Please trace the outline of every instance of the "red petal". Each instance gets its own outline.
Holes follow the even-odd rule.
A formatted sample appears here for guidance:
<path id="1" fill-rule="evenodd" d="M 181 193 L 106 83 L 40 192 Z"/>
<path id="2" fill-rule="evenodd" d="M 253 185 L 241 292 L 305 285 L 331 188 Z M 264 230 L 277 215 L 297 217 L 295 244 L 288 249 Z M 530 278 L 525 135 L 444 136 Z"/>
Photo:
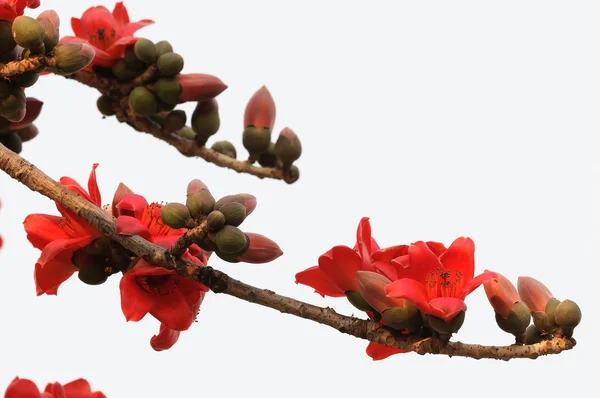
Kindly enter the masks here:
<path id="1" fill-rule="evenodd" d="M 121 305 L 122 311 L 127 321 L 137 322 L 144 318 L 145 316 L 151 309 L 153 304 L 152 297 L 145 293 L 141 288 L 136 281 L 136 274 L 132 271 L 127 271 L 121 280 L 120 285 Z"/>
<path id="2" fill-rule="evenodd" d="M 431 309 L 427 295 L 427 290 L 424 284 L 408 278 L 404 278 L 395 281 L 385 287 L 387 297 L 402 298 L 407 299 L 415 305 L 418 309 L 424 313 L 430 313 Z"/>
<path id="3" fill-rule="evenodd" d="M 314 266 L 296 274 L 295 279 L 296 284 L 302 284 L 314 288 L 316 292 L 322 296 L 339 297 L 345 296 L 344 291 L 339 288 L 318 266 Z"/>
<path id="4" fill-rule="evenodd" d="M 397 280 L 398 278 L 396 267 L 391 264 L 387 262 L 378 261 L 373 264 L 375 268 L 392 281 Z"/>
<path id="5" fill-rule="evenodd" d="M 153 336 L 150 341 L 151 346 L 155 351 L 159 351 L 166 350 L 172 347 L 178 340 L 180 333 L 181 332 L 173 330 L 161 323 L 160 329 L 158 335 Z"/>
<path id="6" fill-rule="evenodd" d="M 370 342 L 367 347 L 366 351 L 367 355 L 373 359 L 374 361 L 378 360 L 382 360 L 392 355 L 410 352 L 411 351 L 404 351 L 395 347 L 390 347 L 382 344 L 378 344 Z"/>
<path id="7" fill-rule="evenodd" d="M 57 382 L 53 383 L 48 383 L 44 391 L 46 393 L 51 393 L 53 397 L 54 398 L 68 398 L 63 387 L 60 383 Z"/>
<path id="8" fill-rule="evenodd" d="M 41 112 L 43 104 L 43 102 L 29 96 L 26 101 L 26 113 L 23 119 L 19 122 L 11 123 L 9 126 L 9 130 L 13 131 L 20 130 L 32 124 L 37 118 Z"/>
<path id="9" fill-rule="evenodd" d="M 89 382 L 84 379 L 80 378 L 64 385 L 64 389 L 67 397 L 70 398 L 89 398 L 92 393 L 91 388 Z"/>
<path id="10" fill-rule="evenodd" d="M 6 2 L 2 2 L 1 4 L 0 2 L 0 20 L 7 20 L 7 21 L 12 23 L 14 19 L 18 16 L 13 7 L 7 3 Z"/>
<path id="11" fill-rule="evenodd" d="M 63 217 L 54 216 L 43 214 L 32 214 L 27 216 L 23 223 L 29 242 L 36 248 L 41 250 L 51 242 L 57 240 L 63 240 L 71 238 L 60 225 Z"/>
<path id="12" fill-rule="evenodd" d="M 69 190 L 79 195 L 85 199 L 91 202 L 91 199 L 87 191 L 76 181 L 70 177 L 64 177 L 60 178 L 59 183 Z"/>
<path id="13" fill-rule="evenodd" d="M 98 392 L 94 392 L 91 394 L 91 398 L 107 398 L 102 392 L 96 391 Z"/>
<path id="14" fill-rule="evenodd" d="M 95 171 L 98 166 L 98 163 L 94 163 L 89 177 L 88 184 L 88 191 L 90 196 L 91 202 L 98 206 L 102 206 L 101 199 L 101 195 L 97 184 L 96 175 Z"/>
<path id="15" fill-rule="evenodd" d="M 129 36 L 124 36 L 114 42 L 111 46 L 106 49 L 106 53 L 111 56 L 119 58 L 123 56 L 125 50 L 128 46 L 136 43 L 140 38 Z"/>
<path id="16" fill-rule="evenodd" d="M 79 28 L 80 32 L 78 36 L 88 41 L 92 46 L 102 50 L 106 49 L 121 37 L 120 32 L 120 28 L 112 15 L 105 6 L 95 6 L 87 9 L 82 15 Z"/>
<path id="17" fill-rule="evenodd" d="M 404 276 L 413 278 L 421 282 L 425 282 L 426 276 L 428 273 L 437 268 L 442 266 L 436 255 L 431 250 L 427 244 L 422 241 L 418 241 L 409 247 L 408 251 L 410 266 L 404 270 Z M 403 277 L 399 271 L 399 277 Z"/>
<path id="18" fill-rule="evenodd" d="M 114 8 L 112 12 L 112 14 L 114 18 L 119 24 L 124 25 L 128 24 L 130 22 L 130 18 L 129 17 L 128 12 L 122 1 L 116 3 Z"/>
<path id="19" fill-rule="evenodd" d="M 548 288 L 542 283 L 534 278 L 522 276 L 518 278 L 518 282 L 517 286 L 520 297 L 529 308 L 531 312 L 545 312 L 545 308 L 549 300 L 554 297 Z"/>
<path id="20" fill-rule="evenodd" d="M 511 309 L 513 308 L 514 304 L 521 300 L 516 288 L 507 278 L 496 272 L 498 278 L 497 281 L 491 280 L 484 283 L 484 288 L 489 301 L 495 311 L 506 319 L 510 314 Z"/>
<path id="21" fill-rule="evenodd" d="M 319 257 L 319 267 L 343 292 L 355 290 L 358 290 L 358 285 L 356 279 L 356 272 L 362 269 L 362 261 L 358 253 L 346 246 L 337 246 L 332 249 L 332 256 L 323 255 Z"/>
<path id="22" fill-rule="evenodd" d="M 460 271 L 463 275 L 465 281 L 469 281 L 473 278 L 474 272 L 474 254 L 475 248 L 473 239 L 461 237 L 456 239 L 444 253 L 439 258 L 445 269 Z"/>
<path id="23" fill-rule="evenodd" d="M 138 235 L 145 238 L 149 238 L 151 236 L 150 232 L 147 227 L 143 224 L 137 218 L 129 216 L 119 216 L 115 222 L 115 230 L 118 234 L 123 235 Z"/>
<path id="24" fill-rule="evenodd" d="M 433 315 L 444 320 L 444 321 L 448 323 L 462 311 L 466 311 L 467 307 L 463 300 L 457 298 L 449 297 L 441 297 L 439 298 L 435 298 L 430 301 L 431 312 L 429 314 Z"/>
<path id="25" fill-rule="evenodd" d="M 115 215 L 118 216 L 123 215 L 132 216 L 136 218 L 141 219 L 144 212 L 149 203 L 146 200 L 143 196 L 131 193 L 122 196 L 121 200 L 117 203 L 116 208 L 120 211 Z"/>
<path id="26" fill-rule="evenodd" d="M 372 237 L 371 225 L 368 217 L 363 217 L 359 223 L 357 230 L 357 241 L 355 249 L 357 249 L 362 259 L 363 265 L 362 269 L 370 271 L 374 270 L 371 260 L 371 254 L 380 248 Z"/>
<path id="27" fill-rule="evenodd" d="M 380 249 L 372 253 L 371 258 L 375 261 L 380 261 L 389 262 L 393 259 L 400 256 L 407 255 L 409 246 L 407 245 L 399 245 L 395 246 L 389 247 L 382 249 Z"/>
<path id="28" fill-rule="evenodd" d="M 6 398 L 40 398 L 40 392 L 38 388 L 35 383 L 30 380 L 26 379 L 21 379 L 17 376 L 10 384 L 7 389 L 4 396 Z M 1 18 L 1 12 L 0 15 Z"/>
<path id="29" fill-rule="evenodd" d="M 150 25 L 154 23 L 154 21 L 149 19 L 145 19 L 137 22 L 131 23 L 128 24 L 123 27 L 122 34 L 124 36 L 129 36 L 133 35 L 136 31 L 146 26 Z"/>
<path id="30" fill-rule="evenodd" d="M 112 206 L 112 213 L 114 216 L 118 216 L 118 210 L 116 206 L 126 194 L 133 194 L 133 191 L 124 184 L 120 183 L 113 197 Z"/>
<path id="31" fill-rule="evenodd" d="M 482 284 L 488 281 L 493 280 L 497 280 L 497 274 L 494 272 L 487 271 L 470 280 L 463 289 L 459 298 L 464 300 L 468 294 L 469 294 L 477 288 Z"/>
<path id="32" fill-rule="evenodd" d="M 440 256 L 444 253 L 447 249 L 443 243 L 437 242 L 430 241 L 426 242 L 427 245 L 434 254 L 439 257 Z"/>
<path id="33" fill-rule="evenodd" d="M 269 91 L 266 86 L 262 86 L 259 90 L 255 92 L 247 104 L 244 116 L 244 127 L 253 126 L 259 129 L 261 129 L 265 127 L 272 130 L 274 125 L 276 114 L 276 107 L 273 99 Z"/>
<path id="34" fill-rule="evenodd" d="M 81 28 L 81 20 L 78 18 L 72 17 L 71 20 L 71 26 L 74 33 L 76 37 L 82 38 L 84 37 L 84 33 Z"/>

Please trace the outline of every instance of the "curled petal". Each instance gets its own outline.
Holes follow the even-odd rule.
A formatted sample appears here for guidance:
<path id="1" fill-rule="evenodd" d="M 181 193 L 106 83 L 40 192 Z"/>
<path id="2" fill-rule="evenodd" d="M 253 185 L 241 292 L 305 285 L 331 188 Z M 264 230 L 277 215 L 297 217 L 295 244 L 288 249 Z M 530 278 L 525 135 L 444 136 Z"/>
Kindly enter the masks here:
<path id="1" fill-rule="evenodd" d="M 370 342 L 367 347 L 366 352 L 369 357 L 371 357 L 374 361 L 381 360 L 385 359 L 392 355 L 410 352 L 411 351 L 404 351 L 395 347 L 390 347 L 382 344 L 378 344 Z"/>
<path id="2" fill-rule="evenodd" d="M 366 302 L 378 312 L 381 313 L 385 310 L 391 307 L 404 307 L 404 300 L 388 297 L 386 295 L 385 286 L 391 283 L 391 280 L 380 274 L 375 272 L 365 271 L 358 271 L 356 275 L 359 290 Z"/>
<path id="3" fill-rule="evenodd" d="M 506 319 L 507 319 L 514 304 L 521 300 L 516 288 L 507 278 L 496 272 L 498 279 L 496 280 L 491 280 L 484 283 L 484 288 L 489 301 L 495 312 L 499 314 Z"/>
<path id="4" fill-rule="evenodd" d="M 130 23 L 128 24 L 123 27 L 122 35 L 124 36 L 128 36 L 132 35 L 138 30 L 146 26 L 150 25 L 154 23 L 154 21 L 149 19 L 144 19 L 137 22 Z"/>
<path id="5" fill-rule="evenodd" d="M 426 286 L 410 278 L 404 278 L 395 281 L 386 286 L 385 290 L 388 297 L 408 299 L 411 302 L 423 313 L 430 313 L 431 309 L 428 299 Z"/>
<path id="6" fill-rule="evenodd" d="M 151 346 L 155 351 L 159 351 L 166 350 L 172 347 L 178 340 L 181 331 L 172 330 L 163 324 L 161 324 L 160 329 L 158 334 L 153 336 L 150 341 Z"/>
<path id="7" fill-rule="evenodd" d="M 337 246 L 332 249 L 332 257 L 325 255 L 319 256 L 319 267 L 330 279 L 336 283 L 338 287 L 344 291 L 358 290 L 358 285 L 356 279 L 356 272 L 362 269 L 362 261 L 359 255 L 353 250 L 346 246 Z"/>
<path id="8" fill-rule="evenodd" d="M 88 381 L 84 379 L 80 378 L 64 385 L 63 387 L 67 398 L 89 398 L 92 393 L 91 387 Z"/>
<path id="9" fill-rule="evenodd" d="M 119 214 L 118 213 L 117 205 L 125 195 L 129 194 L 133 194 L 133 191 L 124 184 L 120 183 L 113 197 L 112 206 L 111 204 L 112 209 L 112 213 L 116 218 Z"/>
<path id="10" fill-rule="evenodd" d="M 134 217 L 140 219 L 145 210 L 148 205 L 148 203 L 143 196 L 131 193 L 123 195 L 120 200 L 115 207 L 118 211 L 117 216 L 125 215 Z"/>
<path id="11" fill-rule="evenodd" d="M 112 12 L 112 14 L 117 23 L 121 25 L 125 25 L 129 23 L 131 21 L 130 20 L 127 9 L 123 3 L 122 1 L 116 3 L 114 8 Z"/>
<path id="12" fill-rule="evenodd" d="M 357 229 L 357 241 L 355 249 L 357 249 L 362 259 L 363 263 L 362 269 L 371 271 L 374 270 L 371 260 L 371 254 L 379 250 L 379 247 L 376 242 L 372 237 L 372 232 L 370 223 L 368 217 L 363 217 L 361 220 Z"/>
<path id="13" fill-rule="evenodd" d="M 296 274 L 295 279 L 295 283 L 309 286 L 315 289 L 315 292 L 322 296 L 341 297 L 345 296 L 344 291 L 319 268 L 319 266 L 314 266 Z"/>
<path id="14" fill-rule="evenodd" d="M 461 312 L 466 311 L 467 307 L 463 300 L 457 298 L 449 297 L 441 297 L 439 298 L 435 298 L 430 301 L 430 311 L 428 313 L 442 319 L 446 322 L 449 322 L 457 316 Z"/>
<path id="15" fill-rule="evenodd" d="M 498 276 L 495 272 L 487 271 L 483 273 L 472 279 L 466 284 L 461 293 L 459 297 L 460 299 L 464 300 L 468 294 L 469 294 L 477 288 L 482 284 L 488 281 L 493 280 L 497 280 Z"/>
<path id="16" fill-rule="evenodd" d="M 534 278 L 521 276 L 519 277 L 517 286 L 520 297 L 532 312 L 544 312 L 548 302 L 554 297 L 548 288 L 542 283 Z"/>
<path id="17" fill-rule="evenodd" d="M 131 236 L 132 235 L 138 235 L 145 238 L 149 238 L 151 235 L 148 229 L 141 221 L 134 217 L 128 216 L 119 216 L 115 222 L 115 230 L 118 234 Z"/>
<path id="18" fill-rule="evenodd" d="M 95 171 L 98 166 L 98 163 L 94 163 L 89 177 L 88 184 L 88 191 L 90 196 L 91 202 L 98 206 L 102 206 L 101 199 L 101 195 L 98 186 L 96 177 L 96 173 Z"/>

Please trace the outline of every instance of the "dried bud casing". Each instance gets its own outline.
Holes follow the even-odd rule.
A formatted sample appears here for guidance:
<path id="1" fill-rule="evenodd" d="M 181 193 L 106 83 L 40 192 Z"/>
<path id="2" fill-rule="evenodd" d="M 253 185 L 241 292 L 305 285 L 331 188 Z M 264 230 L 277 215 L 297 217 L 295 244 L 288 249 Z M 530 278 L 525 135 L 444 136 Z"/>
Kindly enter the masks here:
<path id="1" fill-rule="evenodd" d="M 155 46 L 153 42 L 147 39 L 143 38 L 139 38 L 134 45 L 134 53 L 137 58 L 146 64 L 150 65 L 156 62 L 157 55 L 157 51 Z"/>
<path id="2" fill-rule="evenodd" d="M 362 295 L 360 291 L 350 291 L 346 291 L 345 294 L 349 302 L 356 308 L 362 311 L 367 312 L 376 312 L 367 302 Z"/>
<path id="3" fill-rule="evenodd" d="M 261 264 L 270 262 L 280 257 L 283 253 L 280 247 L 272 240 L 260 234 L 252 233 L 245 233 L 249 240 L 249 245 L 246 251 L 241 255 L 237 256 L 237 260 L 248 263 Z"/>
<path id="4" fill-rule="evenodd" d="M 554 315 L 556 324 L 561 328 L 563 334 L 568 337 L 572 336 L 574 328 L 581 322 L 582 314 L 580 307 L 573 301 L 569 300 L 565 300 L 556 306 Z"/>
<path id="5" fill-rule="evenodd" d="M 0 20 L 0 54 L 8 54 L 12 52 L 16 47 L 16 43 L 12 35 L 12 24 L 8 21 L 4 20 Z"/>
<path id="6" fill-rule="evenodd" d="M 271 142 L 269 146 L 268 150 L 259 155 L 258 159 L 258 163 L 263 167 L 267 167 L 272 168 L 276 167 L 277 163 L 277 157 L 275 153 L 275 144 Z"/>
<path id="7" fill-rule="evenodd" d="M 167 104 L 174 105 L 180 104 L 179 98 L 181 91 L 181 86 L 176 78 L 161 78 L 156 81 L 154 88 L 157 95 L 161 100 Z"/>
<path id="8" fill-rule="evenodd" d="M 221 198 L 216 202 L 215 207 L 218 209 L 227 203 L 231 203 L 233 202 L 243 204 L 246 210 L 246 216 L 248 216 L 253 212 L 256 207 L 257 203 L 256 197 L 250 194 L 244 193 L 240 193 L 242 194 L 228 195 Z"/>
<path id="9" fill-rule="evenodd" d="M 381 314 L 383 319 L 387 325 L 397 330 L 404 330 L 415 331 L 423 325 L 422 317 L 420 312 L 409 300 L 403 300 L 403 305 L 401 306 L 386 308 Z"/>
<path id="10" fill-rule="evenodd" d="M 192 115 L 191 122 L 191 126 L 200 139 L 204 141 L 201 145 L 204 145 L 210 136 L 216 134 L 220 127 L 220 118 L 218 110 L 218 102 L 214 99 L 203 101 L 199 101 Z"/>
<path id="11" fill-rule="evenodd" d="M 552 297 L 547 303 L 544 312 L 532 312 L 533 322 L 537 329 L 545 333 L 550 333 L 556 329 L 557 327 L 555 320 L 555 310 L 560 303 L 560 301 Z"/>
<path id="12" fill-rule="evenodd" d="M 167 41 L 163 40 L 156 43 L 155 45 L 158 57 L 170 52 L 173 52 L 173 48 L 171 44 Z"/>
<path id="13" fill-rule="evenodd" d="M 536 325 L 530 325 L 526 330 L 524 336 L 524 343 L 529 345 L 531 344 L 535 344 L 539 342 L 543 339 L 541 332 L 534 326 Z"/>
<path id="14" fill-rule="evenodd" d="M 226 219 L 225 218 L 224 214 L 217 210 L 215 210 L 208 214 L 208 215 L 206 219 L 207 225 L 209 229 L 210 230 L 214 232 L 218 231 L 224 227 Z"/>

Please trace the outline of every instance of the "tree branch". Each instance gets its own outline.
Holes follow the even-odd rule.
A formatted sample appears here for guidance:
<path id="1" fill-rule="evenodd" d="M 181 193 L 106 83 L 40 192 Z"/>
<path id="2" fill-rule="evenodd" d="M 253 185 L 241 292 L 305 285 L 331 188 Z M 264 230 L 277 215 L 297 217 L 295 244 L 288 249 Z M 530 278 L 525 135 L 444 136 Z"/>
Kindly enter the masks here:
<path id="1" fill-rule="evenodd" d="M 224 293 L 244 300 L 329 326 L 343 333 L 380 344 L 412 351 L 422 355 L 429 353 L 480 359 L 485 358 L 507 360 L 519 358 L 535 359 L 541 355 L 557 354 L 563 351 L 572 349 L 577 342 L 573 339 L 558 335 L 551 339 L 533 345 L 487 346 L 457 342 L 448 342 L 435 336 L 426 338 L 401 334 L 376 322 L 342 315 L 329 308 L 323 308 L 280 295 L 270 290 L 257 288 L 234 279 L 223 273 L 210 267 L 202 267 L 178 257 L 167 254 L 166 250 L 149 242 L 138 236 L 121 236 L 116 233 L 114 227 L 114 218 L 98 207 L 65 188 L 21 157 L 0 144 L 0 168 L 12 177 L 31 189 L 51 199 L 84 219 L 106 236 L 116 241 L 140 257 L 158 266 L 176 270 L 179 275 L 193 279 L 207 286 L 215 293 Z"/>
<path id="2" fill-rule="evenodd" d="M 100 76 L 99 74 L 87 71 L 80 71 L 64 77 L 81 83 L 96 89 L 104 95 L 114 97 L 116 117 L 120 122 L 129 124 L 139 131 L 147 133 L 161 140 L 174 147 L 182 154 L 187 157 L 199 157 L 220 167 L 228 168 L 240 173 L 250 174 L 262 179 L 267 178 L 282 180 L 289 184 L 294 183 L 298 178 L 279 168 L 258 167 L 247 161 L 237 160 L 219 153 L 207 147 L 198 145 L 192 140 L 180 136 L 174 133 L 165 131 L 147 118 L 138 118 L 129 108 L 126 101 L 122 101 L 135 87 L 152 80 L 156 77 L 156 70 L 154 66 L 150 66 L 144 73 L 131 81 L 123 83 L 113 78 Z M 56 73 L 56 71 L 50 69 L 51 72 Z"/>
<path id="3" fill-rule="evenodd" d="M 18 60 L 12 61 L 0 66 L 0 77 L 9 77 L 15 75 L 19 75 L 28 72 L 41 72 L 47 67 L 53 67 L 57 64 L 54 58 L 41 55 L 37 56 L 29 57 L 22 60 Z"/>

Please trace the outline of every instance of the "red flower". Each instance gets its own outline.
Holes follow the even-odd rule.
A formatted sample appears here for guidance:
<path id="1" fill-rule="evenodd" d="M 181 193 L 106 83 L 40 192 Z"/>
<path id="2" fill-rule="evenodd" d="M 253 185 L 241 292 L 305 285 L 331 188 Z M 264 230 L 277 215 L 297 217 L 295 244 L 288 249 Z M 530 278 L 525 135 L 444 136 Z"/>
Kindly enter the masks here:
<path id="1" fill-rule="evenodd" d="M 37 386 L 31 381 L 27 379 L 21 379 L 16 377 L 8 387 L 5 393 L 5 398 L 107 398 L 102 392 L 92 392 L 90 385 L 85 379 L 78 379 L 63 386 L 59 383 L 49 383 L 46 387 L 43 393 L 40 393 Z"/>
<path id="2" fill-rule="evenodd" d="M 24 14 L 25 8 L 30 8 L 34 9 L 40 6 L 40 0 L 0 0 L 0 20 L 6 20 L 12 23 L 15 18 Z"/>
<path id="3" fill-rule="evenodd" d="M 71 24 L 76 37 L 68 36 L 62 38 L 61 42 L 75 41 L 85 43 L 94 47 L 95 55 L 91 65 L 98 65 L 104 67 L 112 67 L 117 58 L 122 58 L 126 47 L 135 43 L 139 39 L 132 35 L 141 28 L 154 23 L 152 20 L 146 19 L 136 22 L 130 22 L 129 16 L 126 8 L 122 2 L 117 2 L 111 15 L 107 8 L 103 6 L 92 7 L 86 10 L 80 19 L 76 18 L 71 18 Z"/>
<path id="4" fill-rule="evenodd" d="M 522 276 L 518 278 L 518 292 L 523 302 L 527 305 L 531 312 L 545 312 L 548 302 L 554 297 L 548 288 L 542 283 L 534 278 Z"/>
<path id="5" fill-rule="evenodd" d="M 174 229 L 166 225 L 162 220 L 160 214 L 162 204 L 155 203 L 149 204 L 143 196 L 131 193 L 123 195 L 114 207 L 117 211 L 114 215 L 118 218 L 115 223 L 115 228 L 116 232 L 122 235 L 139 235 L 147 239 L 157 236 L 177 235 L 181 236 L 187 229 Z"/>
<path id="6" fill-rule="evenodd" d="M 497 280 L 491 280 L 484 283 L 484 287 L 487 297 L 495 312 L 507 320 L 515 304 L 521 300 L 516 288 L 509 280 L 500 273 L 497 273 Z"/>
<path id="7" fill-rule="evenodd" d="M 259 90 L 255 92 L 247 104 L 244 116 L 244 127 L 254 126 L 259 129 L 266 128 L 272 130 L 274 125 L 276 113 L 276 109 L 274 101 L 269 91 L 266 86 L 262 86 Z"/>
<path id="8" fill-rule="evenodd" d="M 158 351 L 169 348 L 177 341 L 180 331 L 187 330 L 192 324 L 197 314 L 206 293 L 209 289 L 205 286 L 189 278 L 180 277 L 174 270 L 170 270 L 152 265 L 143 260 L 139 260 L 137 264 L 122 277 L 120 284 L 122 311 L 128 321 L 138 322 L 149 313 L 162 323 L 159 335 L 152 337 L 151 346 Z M 170 247 L 176 240 L 177 236 L 153 237 L 153 243 L 166 248 Z M 197 258 L 186 252 L 183 257 L 199 265 L 205 265 Z"/>
<path id="9" fill-rule="evenodd" d="M 395 347 L 392 347 L 381 344 L 370 342 L 367 347 L 366 350 L 367 355 L 371 357 L 374 361 L 386 359 L 390 356 L 397 354 L 406 353 L 406 351 L 401 350 Z"/>
<path id="10" fill-rule="evenodd" d="M 487 281 L 498 278 L 496 273 L 487 271 L 474 278 L 474 242 L 469 238 L 457 238 L 447 250 L 440 250 L 444 246 L 440 244 L 428 244 L 422 241 L 416 242 L 407 249 L 407 257 L 396 261 L 404 266 L 396 268 L 399 279 L 386 286 L 386 292 L 389 297 L 409 299 L 422 313 L 435 316 L 449 322 L 462 311 L 466 311 L 464 300 L 468 294 Z"/>
<path id="11" fill-rule="evenodd" d="M 72 258 L 75 251 L 91 244 L 93 240 L 101 236 L 97 230 L 80 217 L 57 204 L 57 208 L 62 217 L 43 214 L 30 214 L 24 221 L 24 226 L 29 241 L 36 248 L 43 250 L 36 264 L 34 275 L 37 293 L 39 295 L 43 294 L 56 295 L 58 287 L 79 269 L 73 263 Z M 101 197 L 97 186 L 95 170 L 98 164 L 94 164 L 88 181 L 88 192 L 75 181 L 69 177 L 60 178 L 60 183 L 68 189 L 78 194 L 87 200 L 99 206 L 101 205 Z"/>
<path id="12" fill-rule="evenodd" d="M 324 254 L 320 256 L 318 261 L 319 265 L 307 269 L 297 274 L 296 275 L 296 283 L 303 284 L 314 288 L 317 293 L 323 296 L 340 297 L 344 296 L 347 291 L 359 291 L 356 275 L 357 271 L 363 270 L 370 271 L 376 271 L 372 263 L 371 254 L 380 249 L 371 235 L 371 228 L 368 217 L 363 217 L 360 222 L 357 231 L 357 242 L 353 250 L 346 246 L 336 246 Z"/>

